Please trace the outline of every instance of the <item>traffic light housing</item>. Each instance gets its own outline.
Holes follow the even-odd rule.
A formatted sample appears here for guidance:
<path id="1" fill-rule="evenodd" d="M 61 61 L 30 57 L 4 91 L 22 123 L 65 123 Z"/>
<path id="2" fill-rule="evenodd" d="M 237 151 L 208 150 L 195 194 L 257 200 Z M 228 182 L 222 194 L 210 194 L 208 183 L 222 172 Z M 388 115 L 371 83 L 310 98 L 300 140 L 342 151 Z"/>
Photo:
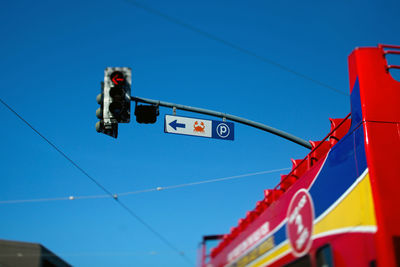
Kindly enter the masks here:
<path id="1" fill-rule="evenodd" d="M 135 111 L 136 121 L 139 123 L 143 123 L 147 124 L 151 123 L 155 123 L 159 114 L 159 107 L 156 105 L 138 105 L 136 102 Z"/>
<path id="2" fill-rule="evenodd" d="M 131 81 L 131 69 L 126 67 L 109 67 L 105 69 L 104 81 L 102 84 L 102 90 L 101 94 L 97 96 L 97 101 L 100 105 L 100 107 L 96 112 L 96 116 L 101 120 L 96 123 L 96 129 L 97 131 L 108 135 L 117 138 L 118 132 L 118 123 L 130 123 Z"/>
<path id="3" fill-rule="evenodd" d="M 130 110 L 131 82 L 131 68 L 106 68 L 105 73 L 104 86 L 104 95 L 105 97 L 104 102 L 105 106 L 104 113 L 108 111 L 110 120 L 115 120 L 119 123 L 130 123 Z"/>

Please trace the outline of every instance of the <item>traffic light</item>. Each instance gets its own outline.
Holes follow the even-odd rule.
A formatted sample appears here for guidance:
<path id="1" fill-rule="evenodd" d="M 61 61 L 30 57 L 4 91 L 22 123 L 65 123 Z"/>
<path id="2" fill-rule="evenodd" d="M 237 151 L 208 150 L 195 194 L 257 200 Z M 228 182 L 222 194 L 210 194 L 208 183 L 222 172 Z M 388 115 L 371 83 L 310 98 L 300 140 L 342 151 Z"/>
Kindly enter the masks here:
<path id="1" fill-rule="evenodd" d="M 105 78 L 104 82 L 105 84 L 104 95 L 106 96 L 105 103 L 108 109 L 109 113 L 111 119 L 115 119 L 119 123 L 129 123 L 130 119 L 130 106 L 131 84 L 131 68 L 106 68 L 105 73 Z"/>
<path id="2" fill-rule="evenodd" d="M 159 107 L 155 105 L 137 105 L 137 103 L 136 102 L 135 111 L 136 121 L 139 123 L 143 123 L 147 124 L 151 123 L 155 123 L 159 114 Z"/>
<path id="3" fill-rule="evenodd" d="M 117 138 L 118 132 L 118 123 L 130 123 L 130 107 L 131 85 L 131 68 L 119 67 L 113 68 L 109 67 L 105 69 L 104 81 L 102 84 L 102 90 L 101 94 L 97 96 L 97 102 L 102 106 L 95 112 L 100 121 L 96 123 L 96 129 L 97 131 L 108 135 Z"/>

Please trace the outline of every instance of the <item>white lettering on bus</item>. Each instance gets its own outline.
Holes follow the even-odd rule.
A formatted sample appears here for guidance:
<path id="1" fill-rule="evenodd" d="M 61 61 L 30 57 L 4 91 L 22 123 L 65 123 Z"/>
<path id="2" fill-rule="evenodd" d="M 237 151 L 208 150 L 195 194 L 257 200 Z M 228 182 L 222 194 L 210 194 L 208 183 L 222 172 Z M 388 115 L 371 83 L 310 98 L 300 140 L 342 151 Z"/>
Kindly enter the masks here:
<path id="1" fill-rule="evenodd" d="M 269 222 L 265 222 L 261 227 L 257 229 L 241 243 L 234 248 L 228 255 L 227 258 L 228 262 L 232 261 L 238 257 L 249 248 L 267 235 L 270 229 L 269 228 Z"/>

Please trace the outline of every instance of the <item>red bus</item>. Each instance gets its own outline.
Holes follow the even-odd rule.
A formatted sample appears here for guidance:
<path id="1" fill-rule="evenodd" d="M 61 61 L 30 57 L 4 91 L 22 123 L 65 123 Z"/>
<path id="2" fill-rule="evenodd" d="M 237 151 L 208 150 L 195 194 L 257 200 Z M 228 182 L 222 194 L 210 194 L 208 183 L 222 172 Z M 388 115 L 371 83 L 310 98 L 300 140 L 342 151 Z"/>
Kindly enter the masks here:
<path id="1" fill-rule="evenodd" d="M 309 266 L 327 267 L 332 266 L 400 266 L 400 175 L 398 171 L 400 164 L 400 83 L 391 76 L 391 69 L 400 69 L 400 65 L 388 65 L 387 54 L 400 55 L 400 46 L 380 45 L 372 48 L 356 48 L 348 58 L 350 82 L 351 113 L 345 119 L 331 119 L 331 132 L 321 141 L 310 141 L 313 150 L 303 159 L 292 161 L 293 167 L 289 174 L 281 176 L 281 182 L 273 189 L 265 190 L 264 199 L 258 201 L 255 208 L 247 213 L 227 235 L 204 236 L 200 253 L 200 267 L 210 267 Z M 211 249 L 207 247 L 211 239 L 219 243 Z"/>

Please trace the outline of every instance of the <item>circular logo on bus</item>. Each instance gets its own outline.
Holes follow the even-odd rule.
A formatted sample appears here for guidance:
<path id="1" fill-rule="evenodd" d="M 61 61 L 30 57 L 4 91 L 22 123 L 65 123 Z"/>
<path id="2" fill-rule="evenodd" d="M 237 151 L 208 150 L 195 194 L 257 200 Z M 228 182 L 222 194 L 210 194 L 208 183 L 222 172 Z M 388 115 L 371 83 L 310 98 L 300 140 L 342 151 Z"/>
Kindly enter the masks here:
<path id="1" fill-rule="evenodd" d="M 314 210 L 313 203 L 311 197 L 306 189 L 301 189 L 294 195 L 290 202 L 287 214 L 287 225 L 286 229 L 289 242 L 292 248 L 292 251 L 295 256 L 299 257 L 307 253 L 310 248 L 312 242 L 311 237 L 312 237 L 314 214 Z"/>

